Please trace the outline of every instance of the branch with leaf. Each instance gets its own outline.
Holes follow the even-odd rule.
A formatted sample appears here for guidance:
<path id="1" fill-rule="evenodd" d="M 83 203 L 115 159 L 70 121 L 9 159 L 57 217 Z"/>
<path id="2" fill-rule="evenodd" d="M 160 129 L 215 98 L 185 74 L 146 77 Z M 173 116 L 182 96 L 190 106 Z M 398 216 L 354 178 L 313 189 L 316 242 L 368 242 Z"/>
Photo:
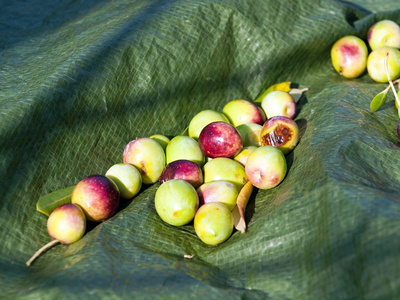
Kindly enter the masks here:
<path id="1" fill-rule="evenodd" d="M 378 94 L 374 97 L 370 104 L 370 108 L 372 112 L 377 111 L 386 101 L 388 92 L 391 89 L 394 95 L 395 99 L 395 103 L 397 108 L 399 119 L 397 125 L 397 132 L 399 139 L 400 137 L 400 98 L 399 100 L 400 94 L 400 78 L 394 81 L 393 82 L 391 78 L 388 69 L 388 60 L 389 52 L 386 52 L 384 62 L 384 64 L 386 75 L 388 79 L 389 84 L 387 88 Z M 397 84 L 397 93 L 395 88 L 394 84 Z"/>

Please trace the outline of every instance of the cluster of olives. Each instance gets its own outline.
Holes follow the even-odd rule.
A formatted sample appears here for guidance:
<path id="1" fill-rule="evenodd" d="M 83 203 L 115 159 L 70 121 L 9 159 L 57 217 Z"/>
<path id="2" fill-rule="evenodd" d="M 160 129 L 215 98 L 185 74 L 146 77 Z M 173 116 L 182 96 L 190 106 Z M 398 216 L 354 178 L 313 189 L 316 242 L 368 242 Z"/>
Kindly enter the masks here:
<path id="1" fill-rule="evenodd" d="M 347 36 L 343 37 L 336 42 L 331 49 L 331 58 L 333 66 L 337 72 L 347 78 L 357 78 L 367 69 L 369 75 L 374 81 L 382 83 L 389 81 L 385 69 L 385 58 L 387 55 L 387 66 L 389 75 L 391 80 L 397 79 L 400 75 L 400 29 L 399 25 L 392 21 L 388 20 L 383 20 L 374 24 L 368 31 L 367 41 L 371 52 L 369 52 L 366 44 L 361 38 L 354 36 Z"/>
<path id="2" fill-rule="evenodd" d="M 299 127 L 293 119 L 296 114 L 296 101 L 288 90 L 271 90 L 259 99 L 259 104 L 241 99 L 229 101 L 220 112 L 211 109 L 200 111 L 190 121 L 185 131 L 180 135 L 169 138 L 161 134 L 135 139 L 127 144 L 123 153 L 123 164 L 135 166 L 141 175 L 143 183 L 150 184 L 158 181 L 160 185 L 155 194 L 155 208 L 158 215 L 163 221 L 173 226 L 182 226 L 192 222 L 197 236 L 207 245 L 217 245 L 227 240 L 232 234 L 234 227 L 243 232 L 245 228 L 244 211 L 254 186 L 260 189 L 270 189 L 278 185 L 285 178 L 287 171 L 286 155 L 293 150 L 299 140 Z M 117 179 L 122 180 L 123 174 Z"/>
<path id="3" fill-rule="evenodd" d="M 286 177 L 287 167 L 285 155 L 292 151 L 299 141 L 299 128 L 293 119 L 296 113 L 296 101 L 290 93 L 290 82 L 273 85 L 256 103 L 245 100 L 234 100 L 227 103 L 221 113 L 214 110 L 204 110 L 194 116 L 183 134 L 170 138 L 164 135 L 158 134 L 148 137 L 135 138 L 126 145 L 122 153 L 123 162 L 114 165 L 103 175 L 91 175 L 81 180 L 73 187 L 69 203 L 64 203 L 50 212 L 47 224 L 48 233 L 54 240 L 38 251 L 27 263 L 28 265 L 43 251 L 58 242 L 69 244 L 78 240 L 84 235 L 86 228 L 86 221 L 99 222 L 107 220 L 117 212 L 121 199 L 131 199 L 139 193 L 143 184 L 148 185 L 159 182 L 159 186 L 155 194 L 155 210 L 163 221 L 174 226 L 183 226 L 193 221 L 195 232 L 202 241 L 209 245 L 217 245 L 228 239 L 232 233 L 234 227 L 243 232 L 245 228 L 244 211 L 254 187 L 262 189 L 269 189 L 278 185 Z"/>
<path id="4" fill-rule="evenodd" d="M 370 105 L 371 111 L 376 111 L 385 103 L 390 87 L 395 97 L 395 103 L 398 110 L 399 119 L 400 117 L 400 78 L 400 26 L 396 23 L 390 20 L 381 20 L 369 28 L 367 39 L 371 52 L 369 52 L 365 42 L 361 39 L 355 36 L 346 36 L 338 40 L 333 46 L 331 50 L 331 58 L 333 66 L 337 72 L 347 78 L 355 78 L 360 76 L 367 69 L 369 76 L 375 81 L 381 83 L 389 82 L 389 86 L 373 98 Z M 400 118 L 397 125 L 397 135 L 400 138 Z M 398 83 L 398 92 L 393 86 Z"/>

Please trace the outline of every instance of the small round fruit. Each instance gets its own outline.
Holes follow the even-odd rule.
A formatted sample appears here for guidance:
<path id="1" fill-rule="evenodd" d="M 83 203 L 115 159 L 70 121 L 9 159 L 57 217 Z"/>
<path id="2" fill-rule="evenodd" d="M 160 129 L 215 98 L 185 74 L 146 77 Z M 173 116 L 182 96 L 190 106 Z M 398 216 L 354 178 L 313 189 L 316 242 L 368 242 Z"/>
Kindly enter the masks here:
<path id="1" fill-rule="evenodd" d="M 163 149 L 165 151 L 168 144 L 169 144 L 170 140 L 169 138 L 163 135 L 157 134 L 151 136 L 149 137 L 157 141 Z"/>
<path id="2" fill-rule="evenodd" d="M 366 69 L 368 53 L 368 49 L 364 41 L 359 38 L 355 36 L 345 36 L 340 39 L 335 43 L 331 49 L 331 58 L 332 64 L 335 70 L 340 74 L 346 78 L 355 78 L 361 75 Z"/>
<path id="3" fill-rule="evenodd" d="M 189 136 L 197 140 L 203 128 L 207 125 L 213 122 L 220 121 L 224 122 L 229 123 L 229 121 L 226 116 L 216 111 L 212 110 L 203 110 L 195 115 L 192 119 L 189 124 L 188 131 Z"/>
<path id="4" fill-rule="evenodd" d="M 230 124 L 223 122 L 217 121 L 219 122 L 213 122 L 204 127 L 200 134 L 198 142 L 200 148 L 202 152 L 205 156 L 213 158 L 222 157 L 233 157 L 239 153 L 242 147 L 242 140 L 241 136 L 235 127 Z"/>
<path id="5" fill-rule="evenodd" d="M 169 180 L 176 179 L 181 179 L 186 181 L 193 185 L 196 190 L 203 182 L 203 174 L 201 168 L 194 162 L 187 160 L 177 160 L 168 164 L 163 171 L 161 175 L 159 180 L 160 184 L 161 184 Z"/>
<path id="6" fill-rule="evenodd" d="M 110 179 L 117 185 L 120 192 L 120 196 L 125 199 L 129 199 L 135 196 L 140 190 L 142 186 L 142 178 L 140 173 L 135 166 L 130 164 L 120 163 L 114 165 L 107 171 L 105 175 Z"/>
<path id="7" fill-rule="evenodd" d="M 396 48 L 400 49 L 400 26 L 396 23 L 390 20 L 383 20 L 376 23 L 369 29 L 368 34 L 368 42 L 371 49 L 372 50 L 385 46 Z"/>
<path id="8" fill-rule="evenodd" d="M 139 138 L 129 142 L 126 146 L 123 153 L 123 162 L 127 164 L 131 164 L 136 167 L 139 171 L 142 177 L 142 182 L 145 184 L 151 184 L 157 182 L 165 166 L 165 154 L 163 149 L 161 145 L 156 140 L 152 138 L 145 137 L 143 138 Z"/>
<path id="9" fill-rule="evenodd" d="M 175 136 L 170 142 L 166 149 L 166 159 L 168 164 L 174 161 L 183 159 L 193 161 L 201 167 L 203 166 L 205 161 L 205 157 L 200 148 L 198 142 L 194 139 L 188 136 Z"/>
<path id="10" fill-rule="evenodd" d="M 47 222 L 47 229 L 50 236 L 54 239 L 64 244 L 70 244 L 75 242 L 79 240 L 84 234 L 86 230 L 86 218 L 84 213 L 80 207 L 71 203 L 67 203 L 60 206 L 55 209 L 50 215 Z"/>
<path id="11" fill-rule="evenodd" d="M 201 241 L 208 245 L 217 245 L 222 243 L 228 239 L 231 235 L 233 231 L 233 217 L 231 211 L 224 204 L 216 202 L 212 202 L 202 205 L 198 210 L 195 216 L 194 221 L 194 228 L 197 235 Z"/>
<path id="12" fill-rule="evenodd" d="M 397 79 L 400 75 L 400 50 L 390 47 L 385 46 L 372 51 L 368 57 L 367 65 L 368 73 L 373 80 L 377 82 L 384 83 L 388 82 L 388 80 L 385 69 L 385 64 L 384 64 L 386 53 L 389 53 L 388 60 L 387 59 L 388 67 L 388 71 L 391 81 Z"/>
<path id="13" fill-rule="evenodd" d="M 272 188 L 276 186 L 283 180 L 286 175 L 287 171 L 287 165 L 286 160 L 284 155 L 278 148 L 271 146 L 262 146 L 253 151 L 248 158 L 245 168 L 246 174 L 249 181 L 256 187 L 260 189 L 268 189 Z"/>
<path id="14" fill-rule="evenodd" d="M 265 122 L 266 118 L 265 114 L 264 114 L 263 110 L 253 103 L 247 100 L 237 99 L 238 100 L 233 100 L 229 102 L 224 106 L 222 110 L 223 114 L 227 116 L 231 124 L 237 127 L 242 124 L 251 123 L 256 123 L 261 125 Z"/>
<path id="15" fill-rule="evenodd" d="M 241 189 L 248 180 L 245 171 L 244 167 L 238 162 L 232 159 L 220 157 L 221 158 L 215 158 L 209 161 L 205 164 L 203 168 L 204 174 L 204 183 L 217 180 L 225 180 L 230 182 L 236 185 L 237 189 L 240 191 Z"/>
<path id="16" fill-rule="evenodd" d="M 162 220 L 167 223 L 174 226 L 182 226 L 192 221 L 198 208 L 199 204 L 197 192 L 191 184 L 184 180 L 178 179 L 173 179 L 163 183 L 157 190 L 155 196 L 155 209 Z"/>
<path id="17" fill-rule="evenodd" d="M 289 93 L 282 91 L 273 91 L 265 96 L 262 101 L 261 106 L 265 113 L 268 119 L 275 116 L 284 116 L 293 119 L 296 113 L 296 103 L 293 97 Z"/>
<path id="18" fill-rule="evenodd" d="M 236 201 L 238 196 L 238 191 L 236 187 L 233 183 L 223 180 L 218 180 L 205 183 L 198 188 L 197 191 L 199 199 L 199 205 L 200 207 L 206 203 L 214 202 L 218 202 L 222 203 L 226 205 L 231 212 L 236 205 Z"/>
<path id="19" fill-rule="evenodd" d="M 261 144 L 263 146 L 270 145 L 279 148 L 285 155 L 292 151 L 297 144 L 299 140 L 299 129 L 295 121 L 289 118 L 282 116 L 276 116 L 267 120 L 264 124 L 260 134 Z"/>
<path id="20" fill-rule="evenodd" d="M 260 134 L 262 127 L 262 125 L 254 123 L 245 123 L 247 124 L 242 124 L 236 127 L 242 138 L 242 141 L 243 147 L 252 146 L 260 146 Z"/>
<path id="21" fill-rule="evenodd" d="M 247 160 L 249 156 L 254 150 L 258 148 L 259 147 L 253 146 L 246 146 L 248 147 L 243 147 L 239 154 L 234 157 L 234 160 L 240 163 L 244 166 L 246 165 Z"/>
<path id="22" fill-rule="evenodd" d="M 105 176 L 101 175 L 92 175 L 83 179 L 76 184 L 72 192 L 71 199 L 71 203 L 79 206 L 84 212 L 87 220 L 99 222 L 103 221 L 114 215 L 118 208 L 120 200 L 119 190 L 116 184 L 111 180 Z"/>

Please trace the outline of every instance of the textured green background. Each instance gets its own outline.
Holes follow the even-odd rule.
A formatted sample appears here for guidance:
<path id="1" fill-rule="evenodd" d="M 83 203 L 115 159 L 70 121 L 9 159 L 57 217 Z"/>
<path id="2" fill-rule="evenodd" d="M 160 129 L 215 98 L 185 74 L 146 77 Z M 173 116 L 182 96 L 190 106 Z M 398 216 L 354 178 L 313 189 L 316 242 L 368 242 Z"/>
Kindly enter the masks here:
<path id="1" fill-rule="evenodd" d="M 366 75 L 354 80 L 345 80 L 332 69 L 329 53 L 332 45 L 341 36 L 353 34 L 365 39 L 368 28 L 376 21 L 388 18 L 400 24 L 400 4 L 398 0 L 384 1 L 273 1 L 71 1 L 1 1 L 0 30 L 0 297 L 6 299 L 76 299 L 80 298 L 203 299 L 392 299 L 400 297 L 400 161 L 399 140 L 396 135 L 397 114 L 392 97 L 376 114 L 369 111 L 370 100 L 386 86 L 375 83 Z M 34 209 L 38 198 L 52 191 L 67 187 L 92 174 L 104 174 L 111 165 L 122 161 L 122 151 L 129 140 L 158 133 L 173 136 L 181 133 L 195 114 L 204 109 L 221 110 L 226 102 L 238 98 L 253 100 L 270 85 L 287 79 L 310 89 L 299 103 L 299 113 L 296 119 L 301 129 L 301 142 L 288 157 L 289 171 L 285 180 L 274 190 L 258 191 L 250 203 L 248 232 L 243 235 L 237 232 L 226 242 L 216 247 L 205 246 L 196 236 L 192 226 L 174 228 L 163 223 L 156 214 L 153 201 L 157 184 L 146 188 L 130 202 L 125 203 L 113 218 L 93 228 L 79 241 L 71 245 L 58 245 L 44 254 L 29 268 L 24 264 L 35 251 L 50 240 L 46 228 L 47 217 Z M 194 255 L 193 259 L 183 259 L 184 254 Z"/>

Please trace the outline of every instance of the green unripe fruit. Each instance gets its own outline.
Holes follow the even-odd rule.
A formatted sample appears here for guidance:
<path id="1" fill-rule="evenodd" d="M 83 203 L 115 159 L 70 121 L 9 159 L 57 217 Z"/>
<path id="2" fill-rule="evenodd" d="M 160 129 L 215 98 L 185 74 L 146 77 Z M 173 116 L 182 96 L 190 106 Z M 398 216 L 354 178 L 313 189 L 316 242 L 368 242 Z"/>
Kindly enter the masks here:
<path id="1" fill-rule="evenodd" d="M 389 53 L 387 60 L 387 64 L 389 76 L 393 80 L 397 79 L 400 75 L 400 51 L 394 48 L 385 46 L 377 49 L 371 52 L 368 58 L 367 65 L 368 73 L 373 80 L 377 82 L 384 83 L 388 82 L 387 75 L 385 69 L 385 59 L 386 53 Z"/>
<path id="2" fill-rule="evenodd" d="M 194 217 L 199 205 L 198 196 L 196 190 L 191 184 L 184 180 L 178 179 L 173 179 L 163 183 L 157 190 L 155 196 L 155 209 L 162 220 L 167 223 L 174 226 L 181 226 L 186 224 L 193 220 Z"/>
<path id="3" fill-rule="evenodd" d="M 205 244 L 212 245 L 217 245 L 225 241 L 229 238 L 232 233 L 233 229 L 233 217 L 231 211 L 224 204 L 216 202 L 211 202 L 201 206 L 197 212 L 194 219 L 194 225 L 195 231 L 197 235 Z"/>
<path id="4" fill-rule="evenodd" d="M 384 46 L 392 47 L 400 49 L 400 26 L 396 23 L 390 20 L 383 20 L 376 23 L 369 29 L 368 34 L 368 42 L 371 50 L 374 50 Z"/>

